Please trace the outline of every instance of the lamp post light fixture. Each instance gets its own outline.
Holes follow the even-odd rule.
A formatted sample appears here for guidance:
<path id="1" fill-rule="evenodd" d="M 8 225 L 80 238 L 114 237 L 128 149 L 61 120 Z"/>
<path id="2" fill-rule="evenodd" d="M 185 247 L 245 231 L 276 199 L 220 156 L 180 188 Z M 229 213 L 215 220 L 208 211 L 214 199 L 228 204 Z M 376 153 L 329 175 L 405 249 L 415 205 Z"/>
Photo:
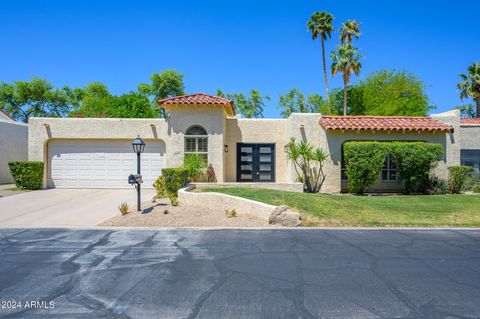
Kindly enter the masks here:
<path id="1" fill-rule="evenodd" d="M 140 154 L 144 152 L 145 145 L 144 141 L 141 139 L 139 135 L 138 136 L 132 143 L 132 146 L 134 151 L 137 155 L 137 178 L 136 182 L 137 194 L 137 211 L 141 211 L 141 181 L 142 183 L 140 168 Z"/>

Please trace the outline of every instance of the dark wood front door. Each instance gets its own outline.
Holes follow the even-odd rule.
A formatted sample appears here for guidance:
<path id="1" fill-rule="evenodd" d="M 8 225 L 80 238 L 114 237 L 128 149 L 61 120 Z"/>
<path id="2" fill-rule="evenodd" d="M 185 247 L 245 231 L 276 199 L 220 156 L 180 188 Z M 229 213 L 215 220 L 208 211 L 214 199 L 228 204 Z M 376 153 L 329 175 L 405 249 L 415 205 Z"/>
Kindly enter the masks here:
<path id="1" fill-rule="evenodd" d="M 265 144 L 237 143 L 237 182 L 275 182 L 275 144 Z"/>

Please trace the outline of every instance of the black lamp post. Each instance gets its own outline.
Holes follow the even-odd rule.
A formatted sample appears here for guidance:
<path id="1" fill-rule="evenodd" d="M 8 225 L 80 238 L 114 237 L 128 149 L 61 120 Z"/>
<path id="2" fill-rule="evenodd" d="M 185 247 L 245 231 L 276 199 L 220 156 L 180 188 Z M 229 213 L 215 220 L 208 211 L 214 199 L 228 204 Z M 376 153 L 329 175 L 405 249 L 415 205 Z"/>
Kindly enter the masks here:
<path id="1" fill-rule="evenodd" d="M 132 142 L 132 146 L 134 151 L 137 155 L 137 173 L 140 177 L 140 154 L 144 151 L 145 145 L 144 141 L 139 136 Z M 141 189 L 140 182 L 137 182 L 137 210 L 141 212 Z"/>

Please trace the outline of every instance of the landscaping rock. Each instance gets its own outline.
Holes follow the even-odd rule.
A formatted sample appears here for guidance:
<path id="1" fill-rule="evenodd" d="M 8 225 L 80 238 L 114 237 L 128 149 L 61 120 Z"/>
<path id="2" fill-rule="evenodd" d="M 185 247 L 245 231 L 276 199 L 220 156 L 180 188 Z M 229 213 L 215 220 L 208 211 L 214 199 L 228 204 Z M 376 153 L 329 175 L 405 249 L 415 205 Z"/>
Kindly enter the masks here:
<path id="1" fill-rule="evenodd" d="M 272 212 L 269 218 L 269 224 L 280 225 L 287 227 L 295 227 L 299 226 L 301 222 L 300 217 L 300 213 L 296 212 L 285 205 L 282 205 L 275 208 Z"/>

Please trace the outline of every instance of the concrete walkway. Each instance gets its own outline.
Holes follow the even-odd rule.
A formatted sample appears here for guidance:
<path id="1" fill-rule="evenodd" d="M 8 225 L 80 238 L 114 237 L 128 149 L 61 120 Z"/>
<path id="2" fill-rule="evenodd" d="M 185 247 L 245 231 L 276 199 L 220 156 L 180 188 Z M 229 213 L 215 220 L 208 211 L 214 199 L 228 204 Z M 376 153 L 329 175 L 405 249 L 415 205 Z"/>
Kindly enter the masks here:
<path id="1" fill-rule="evenodd" d="M 133 189 L 50 189 L 48 190 L 41 190 L 0 198 L 0 227 L 89 227 L 94 226 L 107 219 L 119 214 L 118 207 L 122 202 L 127 202 L 134 208 L 136 201 L 136 191 Z M 155 189 L 142 189 L 142 201 L 147 201 L 153 197 L 155 193 Z"/>

